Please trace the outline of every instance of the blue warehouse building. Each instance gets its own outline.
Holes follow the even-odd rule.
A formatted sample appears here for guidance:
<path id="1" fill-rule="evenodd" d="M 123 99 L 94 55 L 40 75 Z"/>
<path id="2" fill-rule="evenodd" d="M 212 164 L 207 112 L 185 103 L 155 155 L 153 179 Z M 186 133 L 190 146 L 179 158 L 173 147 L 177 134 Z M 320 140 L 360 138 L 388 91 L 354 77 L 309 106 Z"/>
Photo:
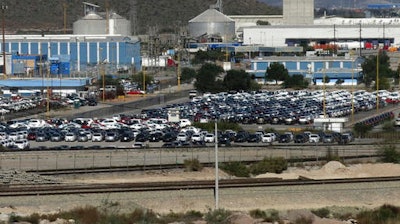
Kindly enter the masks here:
<path id="1" fill-rule="evenodd" d="M 105 63 L 116 68 L 134 68 L 139 71 L 141 67 L 140 46 L 140 42 L 137 37 L 117 35 L 47 35 L 43 36 L 39 35 L 6 35 L 5 51 L 13 55 L 13 60 L 18 59 L 18 56 L 29 56 L 36 55 L 39 61 L 41 56 L 45 55 L 55 63 L 59 63 L 60 72 L 56 73 L 66 75 L 76 72 L 84 72 L 95 67 L 99 64 Z M 10 63 L 6 69 L 7 75 L 14 75 L 14 62 L 10 69 Z M 36 61 L 33 69 L 38 71 L 38 61 Z M 25 69 L 31 67 L 33 63 L 25 65 Z M 4 51 L 1 44 L 0 46 L 0 52 Z M 21 68 L 17 67 L 18 74 Z M 54 62 L 58 58 L 59 62 Z M 68 58 L 68 60 L 60 60 L 63 59 Z"/>
<path id="2" fill-rule="evenodd" d="M 322 84 L 323 77 L 326 76 L 331 80 L 329 83 L 335 83 L 339 78 L 343 81 L 342 85 L 356 85 L 360 79 L 362 79 L 361 65 L 364 59 L 358 57 L 354 58 L 348 57 L 319 57 L 313 56 L 315 57 L 272 57 L 258 58 L 250 60 L 250 69 L 245 71 L 253 75 L 258 82 L 265 83 L 265 74 L 267 69 L 272 63 L 277 62 L 283 64 L 288 71 L 289 75 L 300 74 L 306 78 L 311 80 L 314 84 L 318 85 Z"/>
<path id="3" fill-rule="evenodd" d="M 6 59 L 6 75 L 0 81 L 0 88 L 5 96 L 13 92 L 25 95 L 34 95 L 39 93 L 43 94 L 49 87 L 52 92 L 65 95 L 82 91 L 96 79 L 100 77 L 101 67 L 106 68 L 105 73 L 113 73 L 122 68 L 125 70 L 130 69 L 141 70 L 140 40 L 136 37 L 117 35 L 48 35 L 44 36 L 38 35 L 6 35 L 5 50 L 7 52 Z M 1 44 L 0 46 L 0 52 L 4 51 Z M 3 65 L 3 60 L 0 60 L 0 65 Z M 104 63 L 104 67 L 99 65 Z"/>

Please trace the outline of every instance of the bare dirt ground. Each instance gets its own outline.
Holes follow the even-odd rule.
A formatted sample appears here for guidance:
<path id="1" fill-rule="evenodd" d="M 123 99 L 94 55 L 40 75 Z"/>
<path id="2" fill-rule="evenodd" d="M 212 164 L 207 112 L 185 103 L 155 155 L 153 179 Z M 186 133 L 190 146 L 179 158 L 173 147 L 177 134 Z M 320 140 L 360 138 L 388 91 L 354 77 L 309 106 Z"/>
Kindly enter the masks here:
<path id="1" fill-rule="evenodd" d="M 268 173 L 257 176 L 257 178 L 273 177 L 277 177 L 285 179 L 296 179 L 301 176 L 313 179 L 322 179 L 383 176 L 398 176 L 400 172 L 400 165 L 387 163 L 379 164 L 357 164 L 345 166 L 339 162 L 330 162 L 321 167 L 290 168 L 282 174 L 272 174 Z M 156 181 L 189 180 L 213 180 L 215 177 L 215 170 L 211 168 L 205 168 L 200 172 L 185 172 L 181 170 L 144 172 L 109 174 L 84 175 L 63 177 L 59 177 L 60 181 L 68 183 L 83 183 L 141 182 Z M 221 206 L 229 206 L 235 210 L 248 211 L 255 208 L 260 201 L 264 201 L 259 209 L 267 209 L 274 208 L 280 211 L 285 211 L 300 210 L 303 214 L 305 209 L 311 207 L 318 208 L 332 205 L 332 199 L 324 195 L 318 196 L 318 200 L 312 199 L 306 202 L 305 198 L 297 198 L 303 203 L 297 203 L 293 198 L 292 192 L 283 193 L 277 191 L 278 196 L 256 196 L 261 198 L 252 198 L 253 194 L 241 196 L 237 201 L 237 205 L 232 201 Z M 37 197 L 31 202 L 21 202 L 17 205 L 13 204 L 22 199 L 0 198 L 0 221 L 9 214 L 13 213 L 18 214 L 47 213 L 51 213 L 70 208 L 81 206 L 91 201 L 84 198 L 79 201 L 62 201 L 62 196 L 58 196 L 62 204 L 56 205 L 53 203 L 47 206 L 45 202 L 39 202 Z M 137 203 L 144 202 L 141 206 L 153 209 L 158 212 L 180 211 L 184 203 L 188 203 L 184 207 L 193 210 L 204 211 L 206 206 L 212 204 L 212 198 L 208 193 L 200 192 L 205 198 L 203 202 L 196 197 L 196 203 L 190 203 L 183 199 L 183 192 L 176 193 L 177 196 L 173 196 L 175 193 L 171 192 L 169 196 L 159 196 L 164 198 L 158 198 L 154 195 L 150 196 L 143 193 L 139 195 L 146 199 Z M 355 206 L 360 205 L 358 200 L 363 200 L 357 191 L 354 199 L 349 196 L 344 196 L 347 198 L 344 202 L 337 201 L 337 206 Z M 371 208 L 380 206 L 387 198 L 376 198 L 366 196 L 370 198 L 370 202 L 361 202 L 361 204 Z M 242 221 L 233 223 L 257 223 L 248 221 L 244 222 L 242 219 L 251 219 L 245 215 L 241 215 L 237 219 Z M 221 171 L 218 176 L 222 179 L 235 178 Z M 313 223 L 344 223 L 331 220 L 319 220 Z M 390 194 L 385 195 L 389 198 L 397 197 L 398 193 Z M 395 187 L 394 191 L 399 191 L 399 186 L 395 186 L 386 191 L 391 191 Z M 286 197 L 288 197 L 286 202 L 281 202 L 281 197 Z M 271 200 L 266 204 L 265 200 Z M 293 201 L 293 203 L 287 203 L 287 201 Z M 48 198 L 44 200 L 53 201 Z M 140 197 L 137 195 L 131 197 Z M 320 192 L 315 193 L 317 196 Z M 86 196 L 80 195 L 81 198 Z M 120 197 L 128 197 L 123 195 Z M 232 189 L 232 194 L 235 194 Z"/>

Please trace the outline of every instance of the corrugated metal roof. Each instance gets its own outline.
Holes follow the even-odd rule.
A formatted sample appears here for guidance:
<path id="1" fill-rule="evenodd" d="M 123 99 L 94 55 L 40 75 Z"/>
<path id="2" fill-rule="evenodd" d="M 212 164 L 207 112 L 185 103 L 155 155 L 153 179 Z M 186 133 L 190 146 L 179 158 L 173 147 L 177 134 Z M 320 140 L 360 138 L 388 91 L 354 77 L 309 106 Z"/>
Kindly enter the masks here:
<path id="1" fill-rule="evenodd" d="M 87 15 L 82 18 L 82 20 L 103 20 L 103 18 L 94 12 L 89 12 Z"/>
<path id="2" fill-rule="evenodd" d="M 110 15 L 110 19 L 125 19 L 125 18 L 114 12 Z"/>
<path id="3" fill-rule="evenodd" d="M 208 9 L 199 15 L 189 21 L 189 23 L 211 22 L 234 22 L 234 20 L 233 20 L 222 13 L 215 9 Z"/>

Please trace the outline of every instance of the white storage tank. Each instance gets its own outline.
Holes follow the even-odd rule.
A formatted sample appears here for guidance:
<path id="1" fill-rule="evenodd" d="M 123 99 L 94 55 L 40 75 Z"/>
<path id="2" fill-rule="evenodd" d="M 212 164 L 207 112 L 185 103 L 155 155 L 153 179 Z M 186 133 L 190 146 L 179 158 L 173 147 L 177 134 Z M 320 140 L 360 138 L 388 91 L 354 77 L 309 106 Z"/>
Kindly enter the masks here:
<path id="1" fill-rule="evenodd" d="M 223 41 L 227 41 L 232 40 L 235 36 L 235 21 L 228 17 L 222 13 L 215 9 L 209 9 L 189 21 L 189 32 L 190 36 L 195 37 L 199 37 L 203 35 L 217 35 L 222 37 Z"/>

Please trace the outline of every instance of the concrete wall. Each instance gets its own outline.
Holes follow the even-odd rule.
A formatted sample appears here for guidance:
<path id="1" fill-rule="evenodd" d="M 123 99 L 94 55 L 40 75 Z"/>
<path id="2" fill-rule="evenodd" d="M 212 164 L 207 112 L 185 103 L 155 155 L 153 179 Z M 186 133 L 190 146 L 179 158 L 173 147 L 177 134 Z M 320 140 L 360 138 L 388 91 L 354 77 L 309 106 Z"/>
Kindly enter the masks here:
<path id="1" fill-rule="evenodd" d="M 314 20 L 314 0 L 283 0 L 283 11 L 284 23 L 287 25 L 309 25 L 313 24 Z"/>

